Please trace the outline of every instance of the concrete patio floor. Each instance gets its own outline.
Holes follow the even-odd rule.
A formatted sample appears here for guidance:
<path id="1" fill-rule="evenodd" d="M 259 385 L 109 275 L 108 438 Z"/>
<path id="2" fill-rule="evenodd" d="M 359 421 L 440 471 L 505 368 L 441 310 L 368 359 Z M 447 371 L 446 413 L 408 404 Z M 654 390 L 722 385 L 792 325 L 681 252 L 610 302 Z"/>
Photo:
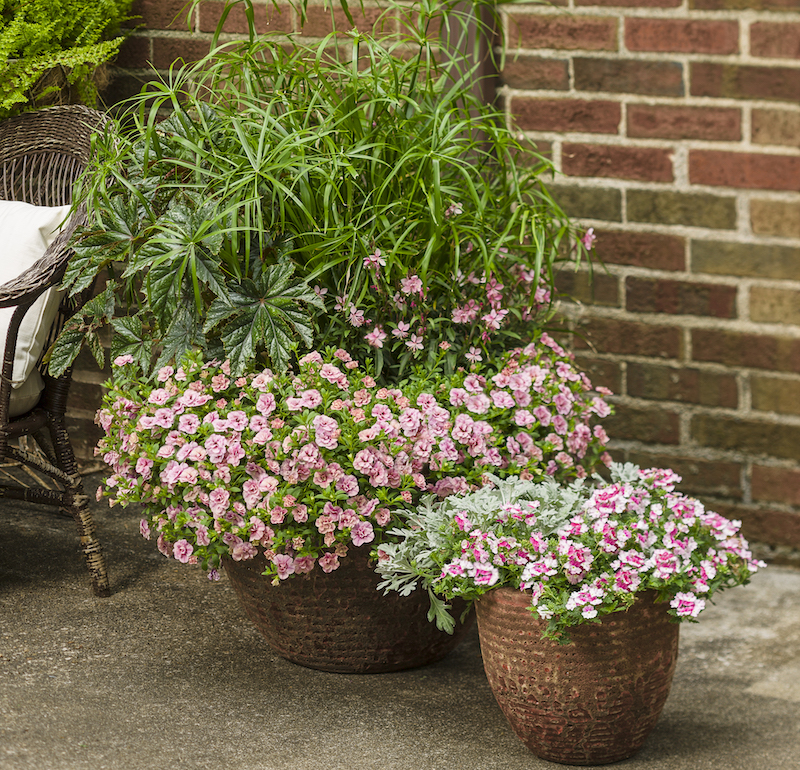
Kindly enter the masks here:
<path id="1" fill-rule="evenodd" d="M 8 499 L 0 502 L 0 770 L 154 770 L 160 768 L 286 770 L 535 770 L 559 767 L 534 757 L 511 732 L 485 681 L 476 631 L 441 663 L 406 672 L 365 676 L 329 674 L 299 667 L 276 657 L 244 615 L 225 579 L 212 585 L 201 572 L 166 559 L 139 536 L 136 511 L 96 505 L 98 530 L 109 564 L 113 593 L 107 600 L 92 597 L 72 523 Z M 795 770 L 800 768 L 800 571 L 775 565 L 756 576 L 751 585 L 728 592 L 693 625 L 682 626 L 679 663 L 672 690 L 661 719 L 639 755 L 616 766 L 630 770 Z M 100 476 L 87 478 L 87 491 L 94 491 Z"/>

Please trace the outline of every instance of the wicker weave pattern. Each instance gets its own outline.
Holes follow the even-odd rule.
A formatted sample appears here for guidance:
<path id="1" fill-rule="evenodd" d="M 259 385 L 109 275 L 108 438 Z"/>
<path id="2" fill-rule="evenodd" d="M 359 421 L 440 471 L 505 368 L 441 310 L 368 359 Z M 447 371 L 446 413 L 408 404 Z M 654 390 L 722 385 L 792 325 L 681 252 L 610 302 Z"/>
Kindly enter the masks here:
<path id="1" fill-rule="evenodd" d="M 15 307 L 5 346 L 0 381 L 0 459 L 12 459 L 52 479 L 56 488 L 0 484 L 0 496 L 57 507 L 73 516 L 96 596 L 108 596 L 110 591 L 106 568 L 65 425 L 65 416 L 71 371 L 56 379 L 45 375 L 45 387 L 38 405 L 28 413 L 14 418 L 9 418 L 9 402 L 15 345 L 20 324 L 25 312 L 41 293 L 61 280 L 71 255 L 68 243 L 76 228 L 86 217 L 80 209 L 69 220 L 43 257 L 21 275 L 0 287 L 0 307 Z M 107 122 L 101 113 L 82 106 L 62 106 L 27 114 L 0 122 L 0 198 L 47 206 L 65 205 L 71 202 L 73 185 L 91 157 L 91 134 Z M 42 450 L 41 454 L 22 450 L 10 444 L 8 440 L 31 435 Z M 62 304 L 58 326 L 76 307 L 74 300 Z"/>

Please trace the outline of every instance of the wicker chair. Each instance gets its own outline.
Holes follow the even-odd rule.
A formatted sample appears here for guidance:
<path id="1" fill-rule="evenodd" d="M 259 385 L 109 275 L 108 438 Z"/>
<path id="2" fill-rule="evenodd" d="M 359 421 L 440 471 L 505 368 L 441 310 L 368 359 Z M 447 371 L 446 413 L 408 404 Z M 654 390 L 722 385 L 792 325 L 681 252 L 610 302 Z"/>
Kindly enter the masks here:
<path id="1" fill-rule="evenodd" d="M 71 371 L 58 378 L 49 377 L 39 362 L 45 384 L 38 405 L 18 417 L 9 417 L 9 400 L 17 334 L 23 315 L 41 293 L 60 282 L 71 254 L 67 243 L 75 229 L 86 216 L 80 211 L 71 217 L 40 260 L 15 279 L 0 286 L 0 307 L 15 307 L 9 327 L 0 375 L 0 461 L 10 461 L 29 471 L 32 479 L 44 479 L 43 483 L 17 484 L 13 479 L 0 483 L 0 496 L 54 507 L 74 518 L 96 596 L 109 596 L 110 590 L 105 565 L 65 424 L 65 415 Z M 72 186 L 90 159 L 92 133 L 106 123 L 101 113 L 82 106 L 52 107 L 0 122 L 0 198 L 44 206 L 61 206 L 71 202 Z M 65 320 L 81 304 L 71 300 L 62 302 L 57 320 L 51 332 L 51 341 Z"/>

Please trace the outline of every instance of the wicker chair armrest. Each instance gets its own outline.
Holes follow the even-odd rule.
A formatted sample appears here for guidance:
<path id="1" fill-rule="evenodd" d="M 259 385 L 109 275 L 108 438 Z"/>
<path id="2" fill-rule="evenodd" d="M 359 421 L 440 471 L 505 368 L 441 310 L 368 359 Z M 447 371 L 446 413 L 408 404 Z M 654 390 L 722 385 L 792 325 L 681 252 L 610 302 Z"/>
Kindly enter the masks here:
<path id="1" fill-rule="evenodd" d="M 69 243 L 77 228 L 86 222 L 85 208 L 82 206 L 70 217 L 61 229 L 60 233 L 47 249 L 44 255 L 20 275 L 0 286 L 0 308 L 17 306 L 28 300 L 32 301 L 45 290 L 60 283 L 66 269 L 72 250 Z"/>

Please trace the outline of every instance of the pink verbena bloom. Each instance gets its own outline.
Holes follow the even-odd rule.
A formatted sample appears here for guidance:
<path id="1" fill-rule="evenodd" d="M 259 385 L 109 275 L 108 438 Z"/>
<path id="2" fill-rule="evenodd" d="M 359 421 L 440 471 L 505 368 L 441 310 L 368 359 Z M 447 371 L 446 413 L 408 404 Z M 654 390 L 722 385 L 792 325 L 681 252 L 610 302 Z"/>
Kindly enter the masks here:
<path id="1" fill-rule="evenodd" d="M 376 249 L 373 253 L 365 257 L 363 261 L 364 267 L 368 269 L 375 269 L 376 271 L 381 267 L 386 265 L 385 259 L 381 254 L 380 249 Z"/>
<path id="2" fill-rule="evenodd" d="M 594 232 L 593 228 L 589 227 L 581 239 L 581 241 L 587 250 L 591 250 L 597 238 Z"/>
<path id="3" fill-rule="evenodd" d="M 406 346 L 413 350 L 423 350 L 423 339 L 420 335 L 412 334 L 409 340 L 406 341 Z"/>
<path id="4" fill-rule="evenodd" d="M 400 284 L 400 290 L 405 295 L 418 294 L 422 294 L 423 286 L 421 279 L 415 273 L 405 278 L 401 279 Z"/>
<path id="5" fill-rule="evenodd" d="M 385 340 L 387 339 L 387 335 L 381 326 L 375 326 L 372 331 L 365 335 L 365 340 L 371 347 L 382 348 Z"/>

